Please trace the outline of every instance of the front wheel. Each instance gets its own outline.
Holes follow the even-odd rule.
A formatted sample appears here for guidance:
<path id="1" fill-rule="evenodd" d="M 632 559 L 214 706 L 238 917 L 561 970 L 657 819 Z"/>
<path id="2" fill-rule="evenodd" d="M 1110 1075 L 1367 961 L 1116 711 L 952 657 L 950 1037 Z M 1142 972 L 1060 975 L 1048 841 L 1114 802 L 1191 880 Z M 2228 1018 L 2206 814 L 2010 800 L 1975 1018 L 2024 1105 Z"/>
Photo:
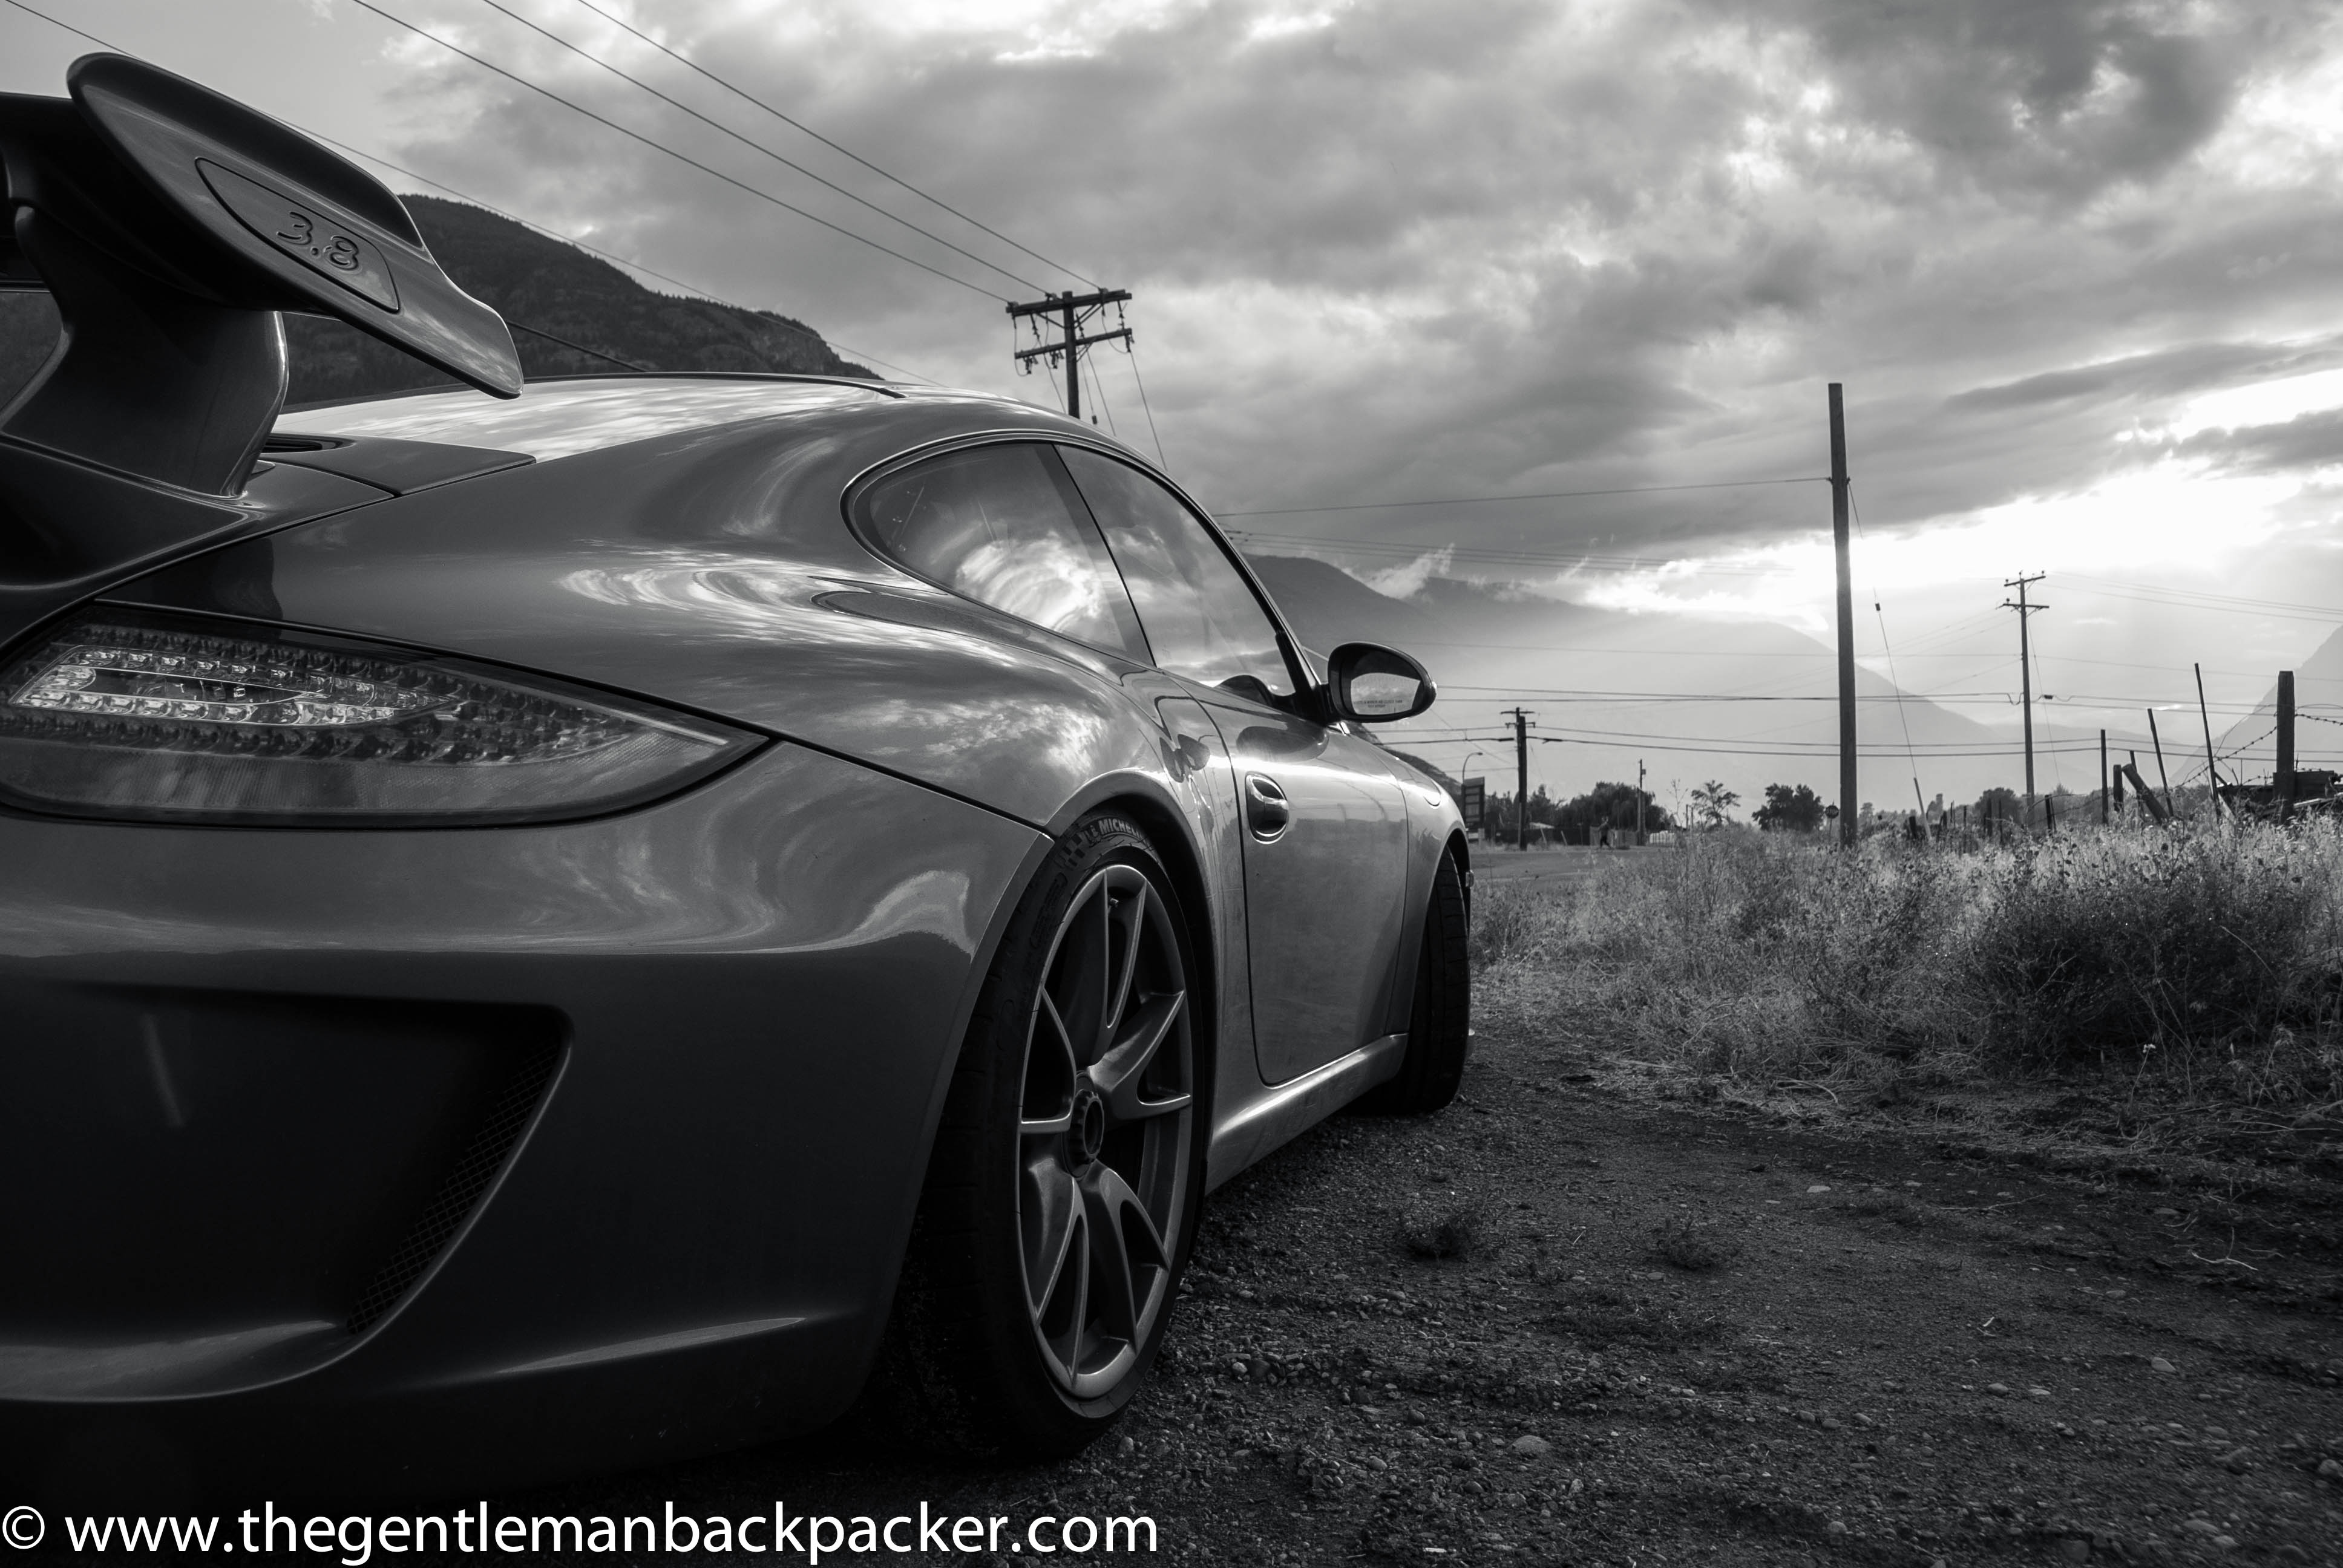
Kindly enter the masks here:
<path id="1" fill-rule="evenodd" d="M 1397 1075 L 1361 1098 L 1359 1108 L 1372 1112 L 1417 1114 L 1442 1110 L 1455 1099 L 1471 1047 L 1468 916 L 1462 875 L 1453 855 L 1443 852 L 1439 860 L 1426 910 L 1407 1046 Z"/>
<path id="2" fill-rule="evenodd" d="M 896 1383 L 898 1419 L 956 1447 L 1041 1454 L 1070 1453 L 1097 1437 L 1134 1394 L 1156 1350 L 1193 1234 L 1202 1190 L 1199 1044 L 1212 1011 L 1209 999 L 1193 993 L 1188 930 L 1171 882 L 1143 834 L 1124 818 L 1104 813 L 1081 821 L 1058 846 L 1015 914 L 977 1007 L 935 1141 L 881 1376 Z"/>

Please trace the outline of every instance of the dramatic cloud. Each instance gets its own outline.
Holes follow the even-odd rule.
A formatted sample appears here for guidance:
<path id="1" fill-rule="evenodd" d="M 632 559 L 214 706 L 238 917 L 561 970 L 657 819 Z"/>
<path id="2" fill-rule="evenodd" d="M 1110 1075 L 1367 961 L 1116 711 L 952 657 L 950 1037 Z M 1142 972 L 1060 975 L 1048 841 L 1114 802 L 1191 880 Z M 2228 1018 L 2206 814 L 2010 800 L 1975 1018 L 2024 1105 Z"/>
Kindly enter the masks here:
<path id="1" fill-rule="evenodd" d="M 337 0 L 215 0 L 204 28 L 151 2 L 85 0 L 73 18 L 170 64 L 492 203 L 729 297 L 799 316 L 855 353 L 933 377 L 1055 400 L 1048 379 L 1013 375 L 1002 300 L 1096 280 L 1128 287 L 1154 427 L 1172 468 L 1229 512 L 1812 476 L 1825 468 L 1824 383 L 1845 382 L 1861 518 L 1857 576 L 1911 636 L 1974 622 L 1966 647 L 2001 658 L 2000 578 L 2036 568 L 2303 602 L 2343 592 L 2331 535 L 2343 429 L 2343 27 L 2330 7 L 2169 0 L 1149 0 L 868 5 L 832 0 L 595 0 L 787 113 L 1080 274 L 1079 278 L 930 206 L 635 40 L 578 0 L 503 0 L 523 16 L 991 264 L 974 262 L 657 101 L 478 0 L 380 0 L 386 8 L 729 176 L 961 279 L 956 285 L 820 227 Z M 1611 605 L 1827 623 L 1826 493 L 1815 485 L 1237 518 L 1237 523 L 1376 572 L 1448 548 L 1443 568 Z M 2297 654 L 2317 628 L 2090 604 L 2076 591 L 2071 635 L 2043 621 L 2049 646 L 2160 692 L 2181 638 L 2246 674 Z M 1154 447 L 1131 360 L 1101 350 L 1091 400 L 1126 438 Z M 73 49 L 6 15 L 6 86 L 45 91 Z"/>

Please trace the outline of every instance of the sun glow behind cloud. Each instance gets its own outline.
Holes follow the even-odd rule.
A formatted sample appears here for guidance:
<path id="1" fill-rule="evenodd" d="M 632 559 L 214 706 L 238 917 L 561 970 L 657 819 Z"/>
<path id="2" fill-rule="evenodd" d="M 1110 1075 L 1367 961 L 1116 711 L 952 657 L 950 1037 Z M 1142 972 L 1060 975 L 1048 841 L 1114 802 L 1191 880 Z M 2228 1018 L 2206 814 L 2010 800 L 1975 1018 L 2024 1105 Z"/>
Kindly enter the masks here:
<path id="1" fill-rule="evenodd" d="M 2211 473 L 2172 458 L 2072 495 L 2025 498 L 1950 523 L 1869 530 L 1851 542 L 1851 569 L 1858 598 L 1892 595 L 1903 614 L 1923 623 L 1976 598 L 1982 588 L 2018 570 L 2167 577 L 2179 586 L 2198 585 L 2263 548 L 2285 531 L 2279 506 L 2303 488 L 2297 477 Z M 1815 535 L 1605 575 L 1563 576 L 1541 589 L 1557 597 L 1624 611 L 1780 622 L 1821 637 L 1834 636 L 1835 566 L 1830 539 L 1818 529 Z"/>
<path id="2" fill-rule="evenodd" d="M 2283 424 L 2307 414 L 2343 407 L 2343 367 L 2263 381 L 2207 394 L 2190 399 L 2167 428 L 2171 437 L 2182 440 L 2208 429 L 2234 430 L 2246 427 Z"/>
<path id="3" fill-rule="evenodd" d="M 1099 354 L 1102 415 L 1212 504 L 1264 509 L 1650 486 L 1819 472 L 1822 384 L 1845 381 L 1865 532 L 1854 545 L 1858 602 L 1878 593 L 1898 638 L 1982 614 L 1999 648 L 2001 579 L 2032 569 L 2343 603 L 2343 337 L 2335 334 L 2343 234 L 2343 13 L 2285 0 L 2244 8 L 2137 0 L 2079 6 L 1906 7 L 1709 0 L 610 0 L 636 22 L 880 164 L 1102 283 L 1133 288 L 1149 410 L 1129 358 Z M 343 5 L 307 0 L 81 0 L 77 20 L 155 59 L 503 206 L 939 380 L 1052 401 L 1051 382 L 1013 374 L 998 305 L 817 228 Z M 1421 593 L 1425 558 L 1455 547 L 1443 571 L 1643 614 L 1776 620 L 1828 638 L 1833 619 L 1827 501 L 1815 490 L 1294 518 L 1334 554 L 1354 535 L 1391 591 Z M 564 0 L 518 0 L 521 11 L 1022 276 L 1014 285 L 665 109 L 473 0 L 403 0 L 397 11 L 776 195 L 1004 291 L 1069 281 L 728 97 Z M 2143 642 L 2253 642 L 2248 668 L 2306 654 L 2324 626 L 2094 602 L 2068 588 L 2040 630 L 2074 656 L 2141 660 Z M 0 86 L 53 93 L 79 43 L 0 14 Z M 1580 552 L 1666 565 L 1539 575 L 1503 564 Z"/>

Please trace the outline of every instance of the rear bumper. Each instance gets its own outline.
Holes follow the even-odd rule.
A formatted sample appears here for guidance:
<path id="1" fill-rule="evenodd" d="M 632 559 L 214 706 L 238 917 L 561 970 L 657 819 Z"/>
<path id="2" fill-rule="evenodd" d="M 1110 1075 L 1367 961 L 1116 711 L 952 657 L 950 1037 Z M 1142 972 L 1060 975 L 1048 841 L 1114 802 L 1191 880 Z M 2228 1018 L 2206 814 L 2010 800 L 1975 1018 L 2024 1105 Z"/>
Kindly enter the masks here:
<path id="1" fill-rule="evenodd" d="M 696 1451 L 821 1424 L 851 1401 L 876 1341 L 924 1171 L 926 1142 L 996 922 L 1045 840 L 1009 820 L 820 754 L 783 745 L 682 799 L 598 823 L 441 832 L 259 832 L 0 819 L 0 1465 L 74 1491 L 90 1475 L 133 1473 L 166 1491 L 257 1485 L 354 1493 L 502 1483 Z"/>

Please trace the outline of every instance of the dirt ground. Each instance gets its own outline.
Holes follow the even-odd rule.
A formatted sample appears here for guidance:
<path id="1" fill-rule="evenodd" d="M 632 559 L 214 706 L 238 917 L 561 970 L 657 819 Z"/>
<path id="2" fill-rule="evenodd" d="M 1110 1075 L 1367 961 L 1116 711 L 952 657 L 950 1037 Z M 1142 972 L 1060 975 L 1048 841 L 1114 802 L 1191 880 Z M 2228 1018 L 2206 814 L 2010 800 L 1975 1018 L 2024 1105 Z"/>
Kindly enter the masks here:
<path id="1" fill-rule="evenodd" d="M 607 1512 L 671 1500 L 684 1512 L 745 1511 L 783 1497 L 798 1511 L 882 1513 L 916 1498 L 964 1513 L 1144 1513 L 1160 1524 L 1162 1560 L 1247 1563 L 1926 1563 L 2216 1561 L 2343 1563 L 2343 1168 L 2288 1154 L 2182 1171 L 2004 1142 L 1992 1148 L 1891 1121 L 1818 1125 L 1787 1115 L 1664 1101 L 1626 1066 L 1534 1040 L 1483 1035 L 1460 1103 L 1427 1120 L 1336 1119 L 1216 1194 L 1160 1373 L 1117 1433 L 1074 1462 L 1036 1469 L 949 1469 L 850 1455 L 820 1439 L 505 1501 L 513 1510 Z"/>

